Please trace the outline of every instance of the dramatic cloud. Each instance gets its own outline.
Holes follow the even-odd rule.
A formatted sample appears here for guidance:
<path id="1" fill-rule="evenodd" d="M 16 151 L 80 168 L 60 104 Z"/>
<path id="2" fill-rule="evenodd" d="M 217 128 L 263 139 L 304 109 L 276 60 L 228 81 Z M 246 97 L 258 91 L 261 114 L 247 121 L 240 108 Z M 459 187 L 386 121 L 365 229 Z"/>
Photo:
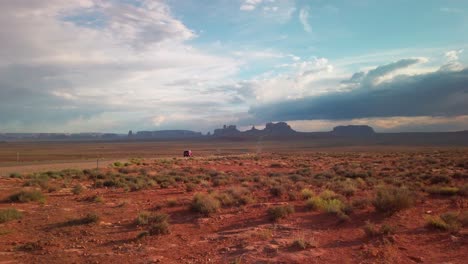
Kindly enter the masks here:
<path id="1" fill-rule="evenodd" d="M 68 132 L 95 131 L 124 132 L 129 130 L 186 128 L 206 132 L 225 123 L 247 124 L 279 120 L 303 122 L 337 122 L 341 120 L 360 122 L 368 121 L 390 131 L 390 126 L 408 128 L 393 121 L 409 118 L 426 129 L 430 126 L 453 127 L 456 121 L 444 122 L 444 118 L 456 119 L 456 115 L 466 115 L 466 51 L 466 43 L 456 44 L 463 36 L 449 38 L 465 28 L 457 27 L 440 11 L 434 20 L 424 27 L 435 31 L 451 45 L 429 43 L 430 37 L 421 29 L 424 47 L 416 46 L 404 49 L 387 50 L 389 43 L 396 47 L 408 46 L 402 39 L 388 39 L 384 33 L 373 41 L 360 41 L 374 36 L 374 28 L 367 27 L 369 20 L 363 16 L 364 25 L 340 10 L 359 13 L 363 8 L 336 3 L 336 8 L 322 1 L 306 2 L 288 0 L 189 1 L 141 0 L 51 0 L 47 1 L 19 0 L 15 1 L 0 1 L 0 132 Z M 426 121 L 432 116 L 442 117 L 436 124 Z M 415 40 L 407 33 L 402 34 L 410 42 Z M 456 16 L 460 24 L 464 12 Z M 387 120 L 385 128 L 379 120 Z"/>
<path id="2" fill-rule="evenodd" d="M 11 131 L 29 130 L 54 131 L 58 124 L 75 128 L 79 122 L 86 127 L 86 119 L 97 125 L 100 116 L 103 125 L 93 128 L 100 131 L 119 129 L 122 124 L 131 124 L 134 117 L 150 119 L 154 116 L 165 116 L 175 112 L 190 117 L 208 117 L 216 106 L 221 113 L 226 107 L 221 103 L 231 101 L 224 94 L 206 95 L 203 90 L 221 83 L 237 72 L 240 63 L 234 59 L 211 55 L 185 43 L 196 35 L 181 22 L 173 17 L 168 6 L 161 1 L 140 1 L 136 6 L 124 2 L 80 1 L 66 1 L 54 0 L 45 2 L 39 1 L 19 1 L 2 3 L 0 21 L 2 25 L 0 36 L 2 43 L 0 55 L 0 121 L 2 128 Z M 110 114 L 120 117 L 120 124 L 107 122 Z M 84 23 L 82 17 L 88 15 L 93 17 L 92 23 Z M 157 123 L 163 124 L 167 119 Z"/>
<path id="3" fill-rule="evenodd" d="M 354 75 L 352 80 L 360 79 L 358 88 L 345 92 L 335 92 L 322 95 L 270 103 L 254 107 L 248 112 L 257 120 L 309 120 L 318 119 L 341 120 L 359 118 L 404 116 L 455 116 L 468 114 L 468 85 L 468 70 L 456 71 L 439 71 L 431 73 L 412 76 L 406 75 L 399 75 L 390 80 L 376 84 L 369 81 L 402 67 L 417 63 L 413 60 L 403 60 L 398 62 L 378 67 L 365 74 Z"/>

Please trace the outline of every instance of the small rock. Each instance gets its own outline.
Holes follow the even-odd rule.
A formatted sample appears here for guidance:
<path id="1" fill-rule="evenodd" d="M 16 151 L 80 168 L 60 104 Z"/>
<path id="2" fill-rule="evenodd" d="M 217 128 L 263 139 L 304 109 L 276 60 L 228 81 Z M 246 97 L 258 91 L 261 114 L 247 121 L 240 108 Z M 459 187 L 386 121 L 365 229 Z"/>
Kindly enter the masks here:
<path id="1" fill-rule="evenodd" d="M 277 253 L 279 249 L 279 246 L 275 245 L 268 245 L 264 247 L 264 252 L 269 253 Z"/>
<path id="2" fill-rule="evenodd" d="M 419 263 L 423 263 L 423 259 L 422 257 L 414 256 L 408 256 L 409 258 L 415 262 Z"/>

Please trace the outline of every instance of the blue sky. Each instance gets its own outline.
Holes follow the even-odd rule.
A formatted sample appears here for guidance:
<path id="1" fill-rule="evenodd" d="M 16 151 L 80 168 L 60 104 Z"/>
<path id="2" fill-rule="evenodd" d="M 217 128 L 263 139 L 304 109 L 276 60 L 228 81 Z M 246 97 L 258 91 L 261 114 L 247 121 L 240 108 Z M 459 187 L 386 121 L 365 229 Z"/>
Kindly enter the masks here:
<path id="1" fill-rule="evenodd" d="M 468 69 L 468 2 L 460 0 L 440 1 L 398 1 L 356 0 L 352 1 L 256 0 L 113 0 L 44 1 L 23 0 L 0 3 L 0 39 L 3 43 L 0 53 L 0 132 L 124 132 L 130 130 L 189 129 L 206 132 L 227 123 L 237 124 L 242 128 L 271 121 L 286 121 L 300 131 L 323 131 L 339 124 L 370 124 L 378 131 L 451 131 L 468 129 Z"/>

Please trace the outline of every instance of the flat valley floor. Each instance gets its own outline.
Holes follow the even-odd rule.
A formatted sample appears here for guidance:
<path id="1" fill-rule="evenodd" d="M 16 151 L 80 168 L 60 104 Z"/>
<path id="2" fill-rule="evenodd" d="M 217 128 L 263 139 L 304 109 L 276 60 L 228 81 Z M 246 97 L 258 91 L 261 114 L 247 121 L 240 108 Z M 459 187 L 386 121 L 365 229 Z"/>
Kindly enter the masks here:
<path id="1" fill-rule="evenodd" d="M 465 263 L 468 256 L 468 148 L 359 147 L 355 146 L 326 148 L 304 143 L 226 142 L 211 143 L 155 142 L 107 144 L 101 143 L 6 143 L 0 150 L 0 167 L 4 170 L 0 182 L 0 263 Z M 179 157 L 185 148 L 191 148 L 197 156 L 189 159 Z M 104 160 L 99 169 L 95 169 L 94 159 L 98 154 Z M 23 160 L 17 165 L 14 155 L 18 151 Z"/>

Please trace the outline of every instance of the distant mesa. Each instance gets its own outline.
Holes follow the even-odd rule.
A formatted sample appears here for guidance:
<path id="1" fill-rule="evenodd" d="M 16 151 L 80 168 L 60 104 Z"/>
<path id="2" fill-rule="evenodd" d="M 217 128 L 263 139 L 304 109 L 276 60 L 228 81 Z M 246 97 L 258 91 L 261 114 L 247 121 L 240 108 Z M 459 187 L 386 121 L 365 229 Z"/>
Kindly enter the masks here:
<path id="1" fill-rule="evenodd" d="M 282 122 L 275 123 L 267 123 L 265 128 L 264 131 L 266 133 L 272 135 L 291 135 L 297 133 L 297 132 L 290 127 L 287 123 L 283 122 Z"/>
<path id="2" fill-rule="evenodd" d="M 241 134 L 241 133 L 237 128 L 235 125 L 230 125 L 228 126 L 224 125 L 223 128 L 214 130 L 213 136 L 237 136 Z"/>
<path id="3" fill-rule="evenodd" d="M 223 128 L 215 129 L 213 135 L 215 137 L 243 137 L 266 136 L 273 136 L 277 137 L 288 136 L 298 133 L 291 128 L 287 123 L 283 122 L 279 122 L 277 123 L 267 123 L 263 130 L 256 129 L 254 126 L 249 130 L 243 132 L 239 131 L 235 125 L 227 125 L 229 126 L 224 125 Z"/>
<path id="4" fill-rule="evenodd" d="M 134 138 L 142 138 L 161 139 L 175 139 L 192 138 L 201 137 L 203 133 L 199 132 L 196 132 L 188 130 L 162 130 L 158 131 L 139 131 L 134 134 L 133 135 Z"/>
<path id="5" fill-rule="evenodd" d="M 331 133 L 336 136 L 343 136 L 362 137 L 371 136 L 375 135 L 375 132 L 373 128 L 369 126 L 365 125 L 350 125 L 346 126 L 340 126 L 334 127 L 332 132 Z"/>

